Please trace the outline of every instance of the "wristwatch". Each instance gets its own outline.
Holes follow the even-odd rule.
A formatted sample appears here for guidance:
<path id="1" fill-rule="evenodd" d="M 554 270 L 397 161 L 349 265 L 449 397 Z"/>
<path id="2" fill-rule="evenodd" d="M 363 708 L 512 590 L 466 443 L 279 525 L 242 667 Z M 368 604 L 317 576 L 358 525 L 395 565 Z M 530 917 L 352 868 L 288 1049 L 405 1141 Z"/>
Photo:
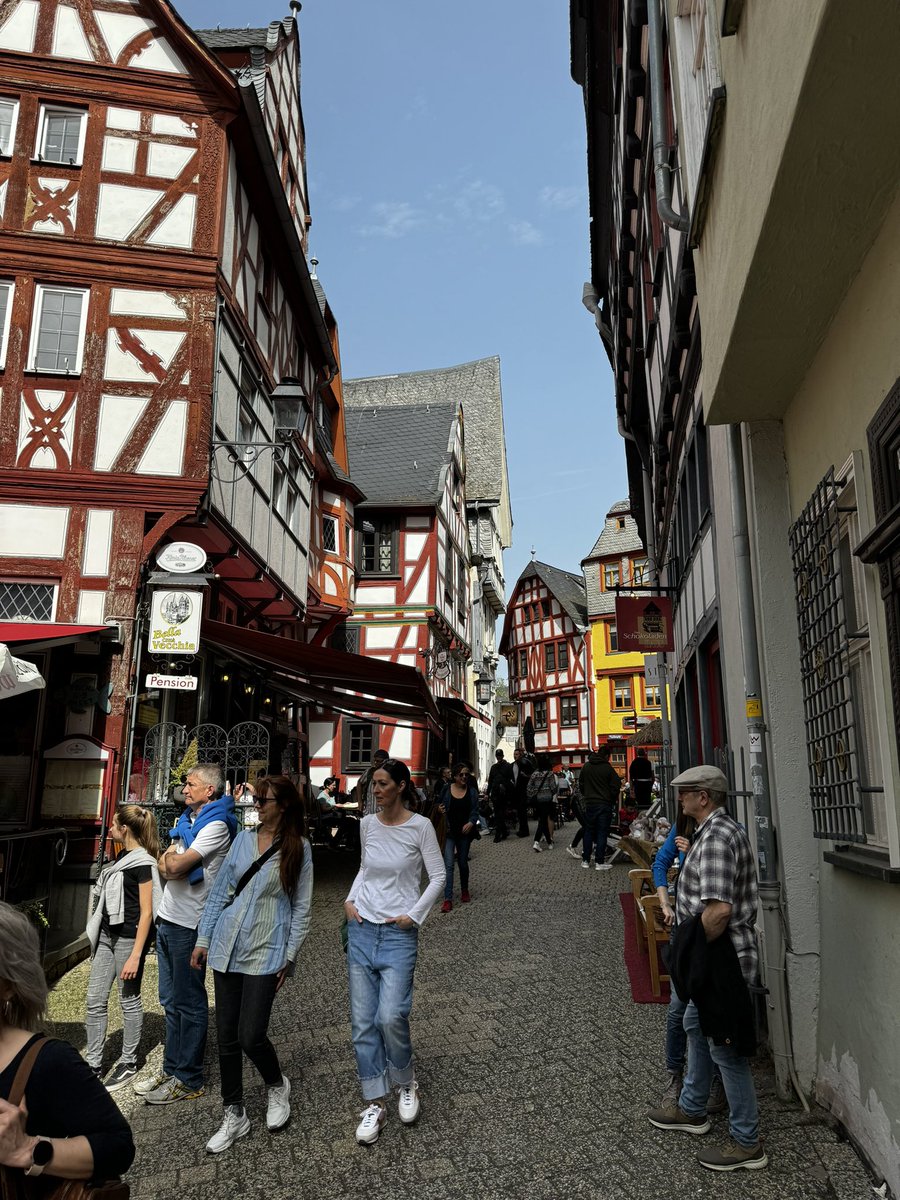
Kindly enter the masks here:
<path id="1" fill-rule="evenodd" d="M 50 1140 L 39 1138 L 33 1148 L 31 1165 L 24 1172 L 26 1176 L 40 1176 L 53 1159 L 54 1147 Z"/>

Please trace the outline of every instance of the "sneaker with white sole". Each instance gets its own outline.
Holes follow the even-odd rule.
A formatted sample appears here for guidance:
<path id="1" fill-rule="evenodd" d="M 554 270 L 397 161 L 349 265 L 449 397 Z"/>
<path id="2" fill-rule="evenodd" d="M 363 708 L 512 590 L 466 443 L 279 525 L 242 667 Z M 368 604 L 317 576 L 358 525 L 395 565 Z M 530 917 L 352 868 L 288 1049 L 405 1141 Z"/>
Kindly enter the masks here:
<path id="1" fill-rule="evenodd" d="M 271 1133 L 284 1127 L 289 1120 L 291 1111 L 289 1101 L 291 1086 L 289 1080 L 283 1075 L 281 1084 L 267 1089 L 268 1100 L 266 1117 L 267 1127 Z"/>
<path id="2" fill-rule="evenodd" d="M 583 869 L 590 869 L 590 864 L 588 861 L 582 860 L 581 865 Z"/>
<path id="3" fill-rule="evenodd" d="M 606 871 L 611 869 L 611 864 L 605 862 L 603 863 L 595 863 L 595 871 Z"/>
<path id="4" fill-rule="evenodd" d="M 127 1064 L 120 1061 L 113 1069 L 104 1081 L 104 1085 L 107 1091 L 112 1093 L 118 1090 L 133 1079 L 137 1073 L 137 1068 L 135 1064 Z"/>
<path id="5" fill-rule="evenodd" d="M 223 1121 L 217 1132 L 211 1137 L 206 1146 L 206 1150 L 210 1153 L 216 1154 L 221 1153 L 230 1148 L 235 1141 L 249 1133 L 251 1128 L 251 1124 L 246 1114 L 244 1107 L 239 1105 L 226 1106 Z"/>
<path id="6" fill-rule="evenodd" d="M 647 1115 L 651 1124 L 660 1129 L 681 1131 L 696 1135 L 706 1134 L 711 1128 L 711 1124 L 706 1114 L 687 1114 L 679 1105 L 656 1108 L 649 1110 Z"/>
<path id="7" fill-rule="evenodd" d="M 572 857 L 577 860 L 581 860 L 582 856 L 578 849 L 570 845 L 566 848 L 566 852 Z"/>
<path id="8" fill-rule="evenodd" d="M 174 1077 L 162 1072 L 157 1072 L 156 1074 L 133 1084 L 133 1091 L 140 1096 L 146 1096 L 162 1087 L 165 1084 L 171 1081 Z"/>
<path id="9" fill-rule="evenodd" d="M 418 1119 L 420 1107 L 418 1095 L 418 1083 L 412 1081 L 399 1087 L 399 1097 L 398 1114 L 401 1121 L 405 1124 L 412 1124 Z"/>
<path id="10" fill-rule="evenodd" d="M 740 1169 L 762 1169 L 768 1165 L 768 1157 L 760 1142 L 752 1147 L 745 1147 L 732 1141 L 723 1146 L 706 1148 L 697 1155 L 697 1160 L 701 1166 L 711 1170 L 722 1171 L 732 1171 Z"/>
<path id="11" fill-rule="evenodd" d="M 542 848 L 536 840 L 533 844 L 533 848 L 535 852 L 541 852 Z"/>
<path id="12" fill-rule="evenodd" d="M 363 1144 L 371 1144 L 376 1141 L 387 1118 L 387 1109 L 382 1104 L 372 1103 L 360 1114 L 361 1120 L 357 1127 L 355 1136 L 358 1143 Z"/>

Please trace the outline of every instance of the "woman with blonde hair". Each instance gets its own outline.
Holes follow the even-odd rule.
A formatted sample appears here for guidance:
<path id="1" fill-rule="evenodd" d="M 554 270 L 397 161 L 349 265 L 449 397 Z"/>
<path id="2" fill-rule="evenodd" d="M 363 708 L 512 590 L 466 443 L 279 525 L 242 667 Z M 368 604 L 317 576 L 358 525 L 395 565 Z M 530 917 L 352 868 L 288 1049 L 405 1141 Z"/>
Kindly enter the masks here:
<path id="1" fill-rule="evenodd" d="M 313 880 L 313 858 L 306 830 L 304 803 L 288 777 L 271 775 L 259 778 L 253 802 L 259 815 L 258 825 L 240 832 L 228 852 L 205 906 L 190 966 L 201 970 L 208 961 L 214 975 L 221 1088 L 224 1112 L 221 1126 L 206 1144 L 208 1153 L 222 1153 L 252 1129 L 243 1099 L 243 1054 L 247 1055 L 260 1074 L 267 1089 L 266 1123 L 270 1133 L 284 1128 L 290 1117 L 290 1082 L 281 1072 L 278 1056 L 267 1034 L 275 996 L 294 969 L 297 956 L 309 930 Z"/>
<path id="2" fill-rule="evenodd" d="M 0 1194 L 19 1194 L 24 1174 L 33 1177 L 41 1174 L 61 1180 L 111 1180 L 129 1169 L 135 1153 L 130 1127 L 107 1092 L 72 1046 L 33 1032 L 44 1011 L 48 989 L 40 961 L 37 934 L 27 917 L 6 903 L 0 902 Z"/>
<path id="3" fill-rule="evenodd" d="M 149 810 L 127 803 L 117 809 L 110 832 L 111 839 L 119 849 L 114 860 L 102 870 L 94 888 L 96 903 L 87 930 L 93 956 L 86 1000 L 87 1062 L 98 1077 L 102 1077 L 102 1062 L 108 1022 L 108 1002 L 113 983 L 117 983 L 124 1024 L 122 1056 L 105 1081 L 106 1088 L 112 1092 L 122 1087 L 137 1074 L 137 1053 L 143 1026 L 141 987 L 144 962 L 152 928 L 162 895 L 157 862 L 159 843 L 155 820 Z"/>

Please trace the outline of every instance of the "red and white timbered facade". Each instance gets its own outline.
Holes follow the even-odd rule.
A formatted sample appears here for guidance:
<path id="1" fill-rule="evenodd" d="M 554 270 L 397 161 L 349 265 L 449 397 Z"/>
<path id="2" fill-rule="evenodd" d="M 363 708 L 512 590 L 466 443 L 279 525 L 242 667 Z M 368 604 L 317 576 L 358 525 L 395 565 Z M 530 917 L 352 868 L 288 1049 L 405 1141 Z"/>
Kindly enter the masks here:
<path id="1" fill-rule="evenodd" d="M 533 560 L 520 575 L 509 603 L 499 650 L 507 659 L 510 700 L 519 704 L 520 728 L 530 716 L 535 730 L 535 749 L 564 764 L 581 764 L 590 748 L 590 696 L 589 689 L 590 653 L 584 587 L 581 577 Z"/>

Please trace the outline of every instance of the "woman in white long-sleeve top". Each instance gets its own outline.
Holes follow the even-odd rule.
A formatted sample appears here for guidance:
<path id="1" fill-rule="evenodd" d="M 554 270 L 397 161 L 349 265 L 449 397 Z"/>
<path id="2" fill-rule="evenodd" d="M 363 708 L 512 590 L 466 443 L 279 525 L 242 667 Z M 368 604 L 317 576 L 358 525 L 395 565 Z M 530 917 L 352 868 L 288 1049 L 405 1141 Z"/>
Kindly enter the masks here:
<path id="1" fill-rule="evenodd" d="M 242 1056 L 245 1052 L 261 1075 L 267 1088 L 267 1127 L 271 1132 L 282 1128 L 290 1117 L 290 1088 L 267 1032 L 275 995 L 293 970 L 299 950 L 309 931 L 313 878 L 312 852 L 305 831 L 305 812 L 299 793 L 287 776 L 265 776 L 257 782 L 254 803 L 259 813 L 259 826 L 242 831 L 233 843 L 216 878 L 201 919 L 191 965 L 199 969 L 208 961 L 213 970 L 224 1120 L 207 1145 L 207 1151 L 219 1154 L 251 1130 L 243 1103 Z"/>
<path id="2" fill-rule="evenodd" d="M 368 1144 L 376 1141 L 387 1116 L 386 1099 L 392 1088 L 399 1089 L 399 1120 L 410 1125 L 419 1117 L 419 1102 L 409 1025 L 418 942 L 418 930 L 443 890 L 446 873 L 442 854 L 431 822 L 405 807 L 416 795 L 406 764 L 388 758 L 372 776 L 378 810 L 361 821 L 361 865 L 344 905 L 348 923 L 348 959 L 352 1038 L 365 1107 L 355 1134 L 358 1142 Z M 422 865 L 428 873 L 428 886 L 421 892 Z"/>

